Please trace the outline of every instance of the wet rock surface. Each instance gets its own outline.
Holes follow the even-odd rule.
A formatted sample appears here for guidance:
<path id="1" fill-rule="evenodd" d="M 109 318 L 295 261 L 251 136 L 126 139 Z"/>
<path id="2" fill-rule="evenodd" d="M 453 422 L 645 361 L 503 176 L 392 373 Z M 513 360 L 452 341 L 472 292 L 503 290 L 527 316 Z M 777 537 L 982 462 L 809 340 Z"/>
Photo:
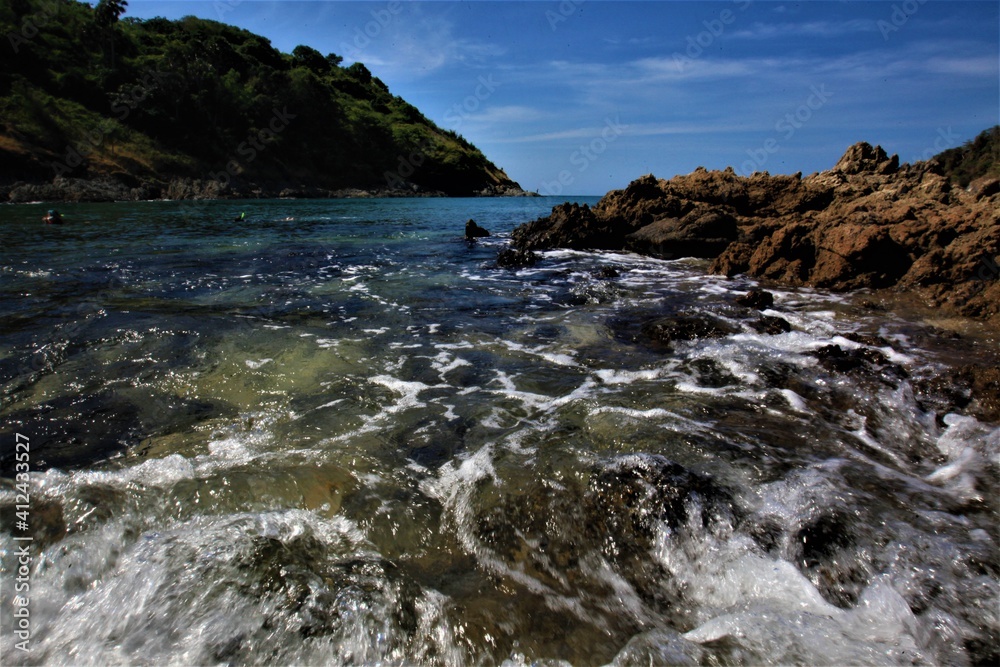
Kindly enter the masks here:
<path id="1" fill-rule="evenodd" d="M 481 226 L 474 220 L 471 219 L 467 221 L 465 228 L 465 236 L 467 240 L 473 240 L 479 238 L 490 237 L 490 232 Z"/>
<path id="2" fill-rule="evenodd" d="M 769 292 L 758 289 L 752 289 L 744 295 L 736 299 L 736 303 L 743 306 L 760 310 L 765 310 L 774 306 L 774 296 Z"/>
<path id="3" fill-rule="evenodd" d="M 669 259 L 685 257 L 712 258 L 711 272 L 733 276 L 741 273 L 787 285 L 819 287 L 838 291 L 889 288 L 916 292 L 933 307 L 974 318 L 1000 317 L 1000 181 L 991 177 L 978 178 L 966 188 L 953 186 L 936 160 L 902 165 L 880 147 L 861 143 L 851 146 L 831 170 L 807 176 L 773 176 L 763 171 L 744 178 L 731 169 L 711 172 L 703 169 L 665 181 L 646 174 L 625 188 L 608 193 L 592 208 L 570 204 L 556 206 L 550 215 L 517 228 L 512 235 L 518 249 L 574 248 L 627 250 Z"/>
<path id="4" fill-rule="evenodd" d="M 535 265 L 538 259 L 536 254 L 528 250 L 511 248 L 505 248 L 499 252 L 496 262 L 499 268 L 513 269 L 530 267 Z"/>

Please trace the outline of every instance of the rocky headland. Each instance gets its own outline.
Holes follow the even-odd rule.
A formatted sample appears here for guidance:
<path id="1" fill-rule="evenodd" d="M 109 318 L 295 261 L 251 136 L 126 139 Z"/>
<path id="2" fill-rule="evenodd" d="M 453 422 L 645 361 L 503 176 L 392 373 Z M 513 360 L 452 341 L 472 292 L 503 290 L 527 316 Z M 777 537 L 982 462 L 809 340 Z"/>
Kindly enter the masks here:
<path id="1" fill-rule="evenodd" d="M 846 291 L 864 288 L 912 292 L 928 304 L 949 313 L 1000 323 L 1000 180 L 992 173 L 975 178 L 965 187 L 954 184 L 940 160 L 900 165 L 897 155 L 890 156 L 880 147 L 861 142 L 850 147 L 832 169 L 805 177 L 759 172 L 744 178 L 731 168 L 721 171 L 698 170 L 666 181 L 648 174 L 603 197 L 593 208 L 571 204 L 556 206 L 548 216 L 518 227 L 513 233 L 513 246 L 521 252 L 557 248 L 624 250 L 669 259 L 692 257 L 711 259 L 710 272 L 731 276 L 742 274 L 778 284 Z"/>

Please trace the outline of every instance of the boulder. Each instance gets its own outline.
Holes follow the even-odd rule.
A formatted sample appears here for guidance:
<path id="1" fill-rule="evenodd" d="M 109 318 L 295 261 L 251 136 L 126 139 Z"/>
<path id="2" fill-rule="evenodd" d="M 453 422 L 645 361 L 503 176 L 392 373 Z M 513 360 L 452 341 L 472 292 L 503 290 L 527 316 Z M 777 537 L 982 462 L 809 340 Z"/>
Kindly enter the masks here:
<path id="1" fill-rule="evenodd" d="M 765 310 L 771 308 L 774 303 L 774 299 L 773 294 L 764 290 L 756 289 L 752 289 L 744 295 L 737 298 L 736 303 L 740 305 L 758 310 Z"/>
<path id="2" fill-rule="evenodd" d="M 490 232 L 476 223 L 473 219 L 467 221 L 465 229 L 465 236 L 467 240 L 473 240 L 490 236 Z"/>

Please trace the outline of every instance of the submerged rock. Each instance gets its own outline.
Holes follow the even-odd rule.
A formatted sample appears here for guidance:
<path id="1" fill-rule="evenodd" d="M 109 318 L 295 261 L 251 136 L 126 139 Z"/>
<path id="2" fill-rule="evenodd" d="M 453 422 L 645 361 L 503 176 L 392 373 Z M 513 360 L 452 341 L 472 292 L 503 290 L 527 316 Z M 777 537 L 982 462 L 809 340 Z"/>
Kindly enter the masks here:
<path id="1" fill-rule="evenodd" d="M 895 384 L 894 380 L 902 379 L 908 377 L 908 373 L 900 366 L 889 361 L 885 354 L 878 350 L 867 347 L 851 348 L 845 349 L 838 345 L 826 345 L 810 353 L 819 360 L 820 365 L 828 371 L 840 373 L 859 373 L 864 375 L 877 376 L 887 381 L 891 384 Z"/>
<path id="2" fill-rule="evenodd" d="M 698 315 L 700 316 L 678 316 L 654 319 L 643 326 L 642 331 L 646 339 L 658 345 L 668 346 L 674 342 L 688 341 L 707 338 L 721 338 L 736 333 L 735 329 L 727 323 L 717 319 Z"/>
<path id="3" fill-rule="evenodd" d="M 606 280 L 620 277 L 621 273 L 620 268 L 613 266 L 603 266 L 591 271 L 591 275 L 598 280 Z"/>
<path id="4" fill-rule="evenodd" d="M 685 527 L 693 520 L 695 525 L 706 527 L 717 521 L 733 522 L 738 513 L 731 493 L 708 476 L 696 473 L 662 456 L 645 454 L 619 456 L 596 471 L 591 480 L 587 503 L 592 529 L 616 552 L 626 549 L 647 549 L 657 527 L 661 522 L 675 530 Z"/>
<path id="5" fill-rule="evenodd" d="M 498 267 L 512 269 L 530 267 L 535 265 L 539 257 L 534 253 L 523 249 L 505 248 L 499 252 L 496 262 Z"/>

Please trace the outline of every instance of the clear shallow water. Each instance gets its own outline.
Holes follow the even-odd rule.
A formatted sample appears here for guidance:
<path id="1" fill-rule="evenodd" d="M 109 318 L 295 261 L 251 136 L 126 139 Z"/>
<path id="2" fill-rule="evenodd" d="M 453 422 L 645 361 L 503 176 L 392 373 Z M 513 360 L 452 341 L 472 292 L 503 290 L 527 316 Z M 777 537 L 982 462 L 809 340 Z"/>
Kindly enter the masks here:
<path id="1" fill-rule="evenodd" d="M 970 418 L 935 413 L 914 398 L 913 383 L 935 374 L 943 357 L 979 352 L 940 340 L 921 322 L 892 316 L 873 319 L 844 298 L 808 291 L 778 291 L 774 311 L 794 326 L 788 334 L 761 336 L 733 300 L 752 284 L 705 275 L 703 263 L 579 252 L 551 251 L 537 267 L 512 273 L 492 266 L 512 227 L 550 211 L 552 199 L 169 203 L 64 206 L 65 227 L 41 226 L 42 206 L 0 208 L 2 443 L 3 664 L 524 664 L 542 660 L 587 664 L 975 664 L 996 660 L 1000 631 L 997 503 L 1000 430 Z M 10 641 L 14 555 L 12 452 L 16 431 L 32 443 L 32 651 L 17 652 Z M 860 375 L 830 372 L 810 353 L 828 344 L 857 349 L 850 332 L 880 335 L 893 372 Z M 720 317 L 734 333 L 660 348 L 643 338 L 641 321 L 674 313 Z M 469 247 L 460 236 L 470 216 L 497 235 Z"/>

